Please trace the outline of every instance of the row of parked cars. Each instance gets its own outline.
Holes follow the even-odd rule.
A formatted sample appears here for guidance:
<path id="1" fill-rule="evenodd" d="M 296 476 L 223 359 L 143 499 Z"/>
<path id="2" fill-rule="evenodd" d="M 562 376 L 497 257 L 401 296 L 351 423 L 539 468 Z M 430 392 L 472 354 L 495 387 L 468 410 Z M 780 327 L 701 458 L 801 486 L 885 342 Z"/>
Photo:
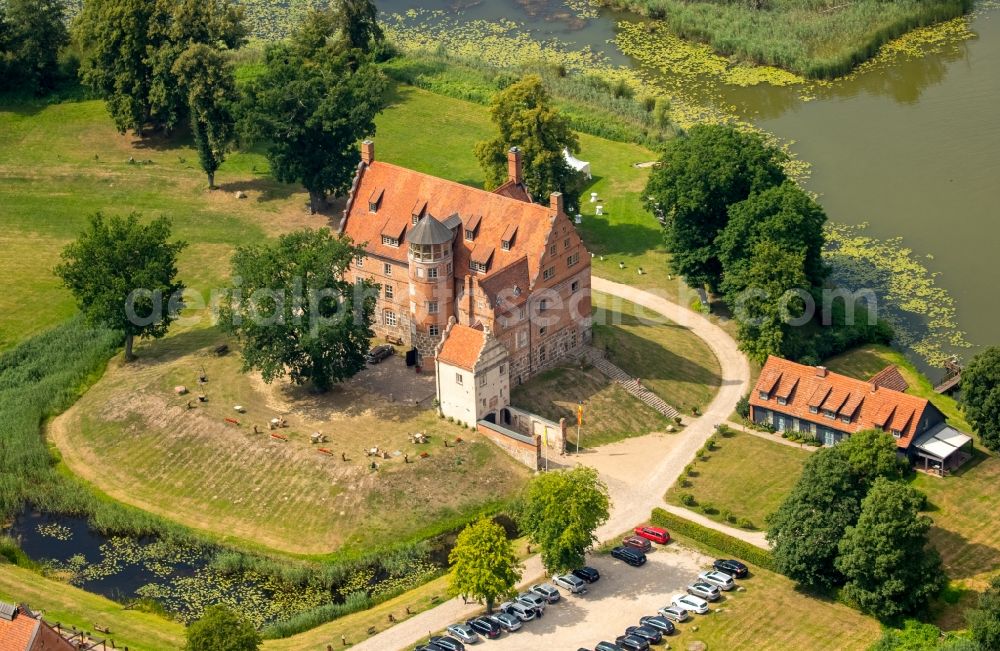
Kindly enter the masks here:
<path id="1" fill-rule="evenodd" d="M 660 643 L 664 636 L 672 634 L 675 630 L 675 624 L 690 619 L 691 613 L 706 614 L 709 609 L 709 603 L 719 599 L 723 591 L 730 591 L 736 586 L 735 579 L 747 577 L 748 569 L 742 562 L 732 559 L 721 559 L 714 561 L 712 570 L 701 572 L 695 581 L 686 587 L 686 592 L 673 596 L 670 603 L 658 610 L 657 614 L 640 617 L 638 625 L 627 627 L 624 633 L 616 638 L 615 642 L 603 641 L 597 644 L 593 651 L 649 651 L 651 645 Z M 623 549 L 618 558 L 635 566 L 645 564 L 645 553 L 632 546 L 623 544 L 619 549 Z M 641 562 L 633 562 L 637 554 L 641 554 Z M 592 651 L 582 648 L 578 651 Z"/>
<path id="2" fill-rule="evenodd" d="M 494 614 L 481 616 L 447 627 L 445 635 L 432 636 L 427 644 L 417 646 L 413 651 L 464 651 L 465 645 L 478 643 L 483 639 L 495 639 L 506 633 L 512 633 L 520 630 L 525 623 L 544 616 L 546 607 L 561 600 L 561 594 L 557 586 L 572 594 L 581 594 L 586 593 L 588 585 L 600 580 L 600 572 L 593 567 L 581 567 L 570 573 L 553 577 L 552 583 L 536 584 L 510 601 L 502 603 Z"/>

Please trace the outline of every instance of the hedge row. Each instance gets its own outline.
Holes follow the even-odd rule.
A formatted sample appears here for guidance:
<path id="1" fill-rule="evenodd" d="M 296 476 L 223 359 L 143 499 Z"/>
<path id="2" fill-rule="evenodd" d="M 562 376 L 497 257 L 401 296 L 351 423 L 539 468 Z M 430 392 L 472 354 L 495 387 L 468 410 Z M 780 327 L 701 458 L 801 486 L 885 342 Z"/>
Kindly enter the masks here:
<path id="1" fill-rule="evenodd" d="M 651 518 L 652 523 L 665 528 L 673 534 L 678 534 L 692 539 L 722 553 L 767 570 L 776 571 L 774 559 L 771 552 L 731 536 L 680 517 L 659 508 L 655 508 L 652 513 Z"/>

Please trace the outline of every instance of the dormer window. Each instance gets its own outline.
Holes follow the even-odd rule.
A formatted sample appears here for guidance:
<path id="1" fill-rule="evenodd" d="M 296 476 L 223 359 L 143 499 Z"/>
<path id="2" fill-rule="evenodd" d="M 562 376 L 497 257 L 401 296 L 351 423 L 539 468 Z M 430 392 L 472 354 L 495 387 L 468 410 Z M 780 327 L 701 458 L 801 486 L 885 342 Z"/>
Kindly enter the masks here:
<path id="1" fill-rule="evenodd" d="M 411 221 L 412 225 L 416 225 L 419 221 L 424 215 L 426 209 L 427 203 L 426 201 L 418 200 L 414 205 L 411 211 Z"/>
<path id="2" fill-rule="evenodd" d="M 777 403 L 782 406 L 787 405 L 787 399 L 781 396 L 777 397 Z"/>
<path id="3" fill-rule="evenodd" d="M 823 416 L 830 419 L 835 419 L 836 417 L 836 413 L 830 410 L 823 410 Z"/>
<path id="4" fill-rule="evenodd" d="M 372 192 L 369 198 L 369 212 L 373 213 L 377 213 L 380 207 L 381 202 L 384 194 L 384 189 L 378 188 Z"/>
<path id="5" fill-rule="evenodd" d="M 817 414 L 818 412 L 818 407 L 814 406 L 810 406 L 809 409 L 810 413 Z"/>
<path id="6" fill-rule="evenodd" d="M 391 247 L 398 248 L 400 244 L 399 239 L 390 236 L 384 235 L 382 237 L 382 244 Z"/>
<path id="7" fill-rule="evenodd" d="M 464 239 L 468 241 L 474 241 L 478 233 L 478 229 L 482 218 L 480 214 L 475 216 L 471 217 L 464 227 Z"/>
<path id="8" fill-rule="evenodd" d="M 513 289 L 513 295 L 518 298 L 521 294 L 521 288 L 517 285 L 515 285 Z"/>
<path id="9" fill-rule="evenodd" d="M 485 273 L 488 269 L 488 263 L 480 262 L 475 262 L 470 260 L 470 265 L 469 263 L 470 270 L 481 273 Z"/>
<path id="10" fill-rule="evenodd" d="M 842 414 L 841 419 L 842 422 L 847 424 L 851 423 L 851 416 L 849 415 L 843 415 Z"/>
<path id="11" fill-rule="evenodd" d="M 770 398 L 768 392 L 764 391 L 759 391 L 759 398 L 762 400 L 766 401 Z"/>
<path id="12" fill-rule="evenodd" d="M 511 245 L 510 241 L 508 240 L 502 240 L 501 245 L 502 250 L 506 251 L 510 251 Z"/>
<path id="13" fill-rule="evenodd" d="M 511 250 L 517 230 L 517 224 L 512 224 L 507 227 L 501 238 L 501 246 L 502 250 L 507 251 Z"/>

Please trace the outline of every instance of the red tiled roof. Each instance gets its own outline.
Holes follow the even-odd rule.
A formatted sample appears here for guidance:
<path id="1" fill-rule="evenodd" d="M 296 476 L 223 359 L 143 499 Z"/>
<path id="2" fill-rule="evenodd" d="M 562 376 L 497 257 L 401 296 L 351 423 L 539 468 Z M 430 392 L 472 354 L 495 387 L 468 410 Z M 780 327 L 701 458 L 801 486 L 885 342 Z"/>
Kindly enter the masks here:
<path id="1" fill-rule="evenodd" d="M 485 331 L 460 324 L 454 324 L 450 329 L 441 345 L 437 355 L 437 360 L 472 372 L 475 363 L 478 359 L 486 340 Z"/>
<path id="2" fill-rule="evenodd" d="M 525 202 L 532 202 L 531 196 L 524 185 L 513 180 L 511 180 L 496 188 L 493 192 L 500 195 L 513 199 Z"/>
<path id="3" fill-rule="evenodd" d="M 887 388 L 902 392 L 905 392 L 909 387 L 898 367 L 894 365 L 890 365 L 870 378 L 870 382 L 878 386 Z"/>
<path id="4" fill-rule="evenodd" d="M 29 651 L 37 631 L 40 626 L 40 621 L 29 616 L 19 611 L 14 617 L 12 621 L 0 618 L 0 651 Z"/>
<path id="5" fill-rule="evenodd" d="M 803 420 L 851 433 L 867 429 L 883 429 L 901 432 L 896 444 L 901 448 L 907 448 L 918 429 L 929 404 L 927 400 L 869 382 L 834 373 L 775 357 L 769 357 L 750 398 L 751 406 L 765 408 Z M 777 405 L 777 398 L 786 390 L 786 405 Z M 833 411 L 837 418 L 831 419 L 822 415 L 825 410 Z M 841 416 L 852 416 L 851 423 L 843 423 Z M 810 407 L 819 407 L 819 413 L 811 413 Z M 768 394 L 768 399 L 761 399 L 761 393 Z"/>
<path id="6" fill-rule="evenodd" d="M 550 206 L 531 203 L 446 180 L 376 160 L 369 165 L 362 165 L 352 196 L 356 198 L 367 198 L 382 191 L 377 213 L 369 212 L 368 200 L 352 200 L 345 216 L 343 231 L 357 243 L 365 244 L 368 253 L 405 263 L 408 257 L 405 239 L 398 248 L 381 244 L 382 232 L 399 232 L 412 222 L 414 208 L 426 201 L 426 212 L 441 220 L 457 212 L 465 227 L 476 219 L 480 219 L 475 241 L 465 241 L 463 232 L 454 241 L 454 273 L 460 277 L 468 273 L 470 259 L 473 249 L 484 243 L 495 248 L 490 273 L 504 268 L 523 257 L 527 257 L 530 279 L 537 277 L 555 214 Z M 500 247 L 502 237 L 511 225 L 516 225 L 517 235 L 508 252 Z"/>
<path id="7" fill-rule="evenodd" d="M 512 308 L 522 305 L 527 299 L 528 295 L 529 277 L 527 259 L 523 257 L 504 268 L 491 273 L 488 277 L 479 281 L 480 287 L 494 307 L 503 307 Z M 509 317 L 511 310 L 506 309 L 503 313 Z M 497 304 L 497 297 L 502 298 L 501 305 Z"/>

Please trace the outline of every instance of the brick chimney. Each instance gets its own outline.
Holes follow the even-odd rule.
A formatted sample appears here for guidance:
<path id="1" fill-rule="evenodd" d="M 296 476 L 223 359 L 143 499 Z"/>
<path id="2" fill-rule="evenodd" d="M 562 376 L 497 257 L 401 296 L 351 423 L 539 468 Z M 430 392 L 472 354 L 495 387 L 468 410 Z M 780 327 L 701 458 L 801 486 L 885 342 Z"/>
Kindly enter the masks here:
<path id="1" fill-rule="evenodd" d="M 824 366 L 816 366 L 816 376 L 822 378 L 826 377 L 828 373 L 828 369 Z"/>
<path id="2" fill-rule="evenodd" d="M 564 214 L 564 206 L 563 197 L 562 193 L 558 192 L 553 192 L 550 196 L 550 208 L 558 214 Z"/>
<path id="3" fill-rule="evenodd" d="M 515 146 L 508 151 L 508 180 L 519 184 L 523 183 L 523 167 L 520 149 Z"/>
<path id="4" fill-rule="evenodd" d="M 374 141 L 367 139 L 361 143 L 361 156 L 362 162 L 369 166 L 375 159 L 375 150 Z"/>

